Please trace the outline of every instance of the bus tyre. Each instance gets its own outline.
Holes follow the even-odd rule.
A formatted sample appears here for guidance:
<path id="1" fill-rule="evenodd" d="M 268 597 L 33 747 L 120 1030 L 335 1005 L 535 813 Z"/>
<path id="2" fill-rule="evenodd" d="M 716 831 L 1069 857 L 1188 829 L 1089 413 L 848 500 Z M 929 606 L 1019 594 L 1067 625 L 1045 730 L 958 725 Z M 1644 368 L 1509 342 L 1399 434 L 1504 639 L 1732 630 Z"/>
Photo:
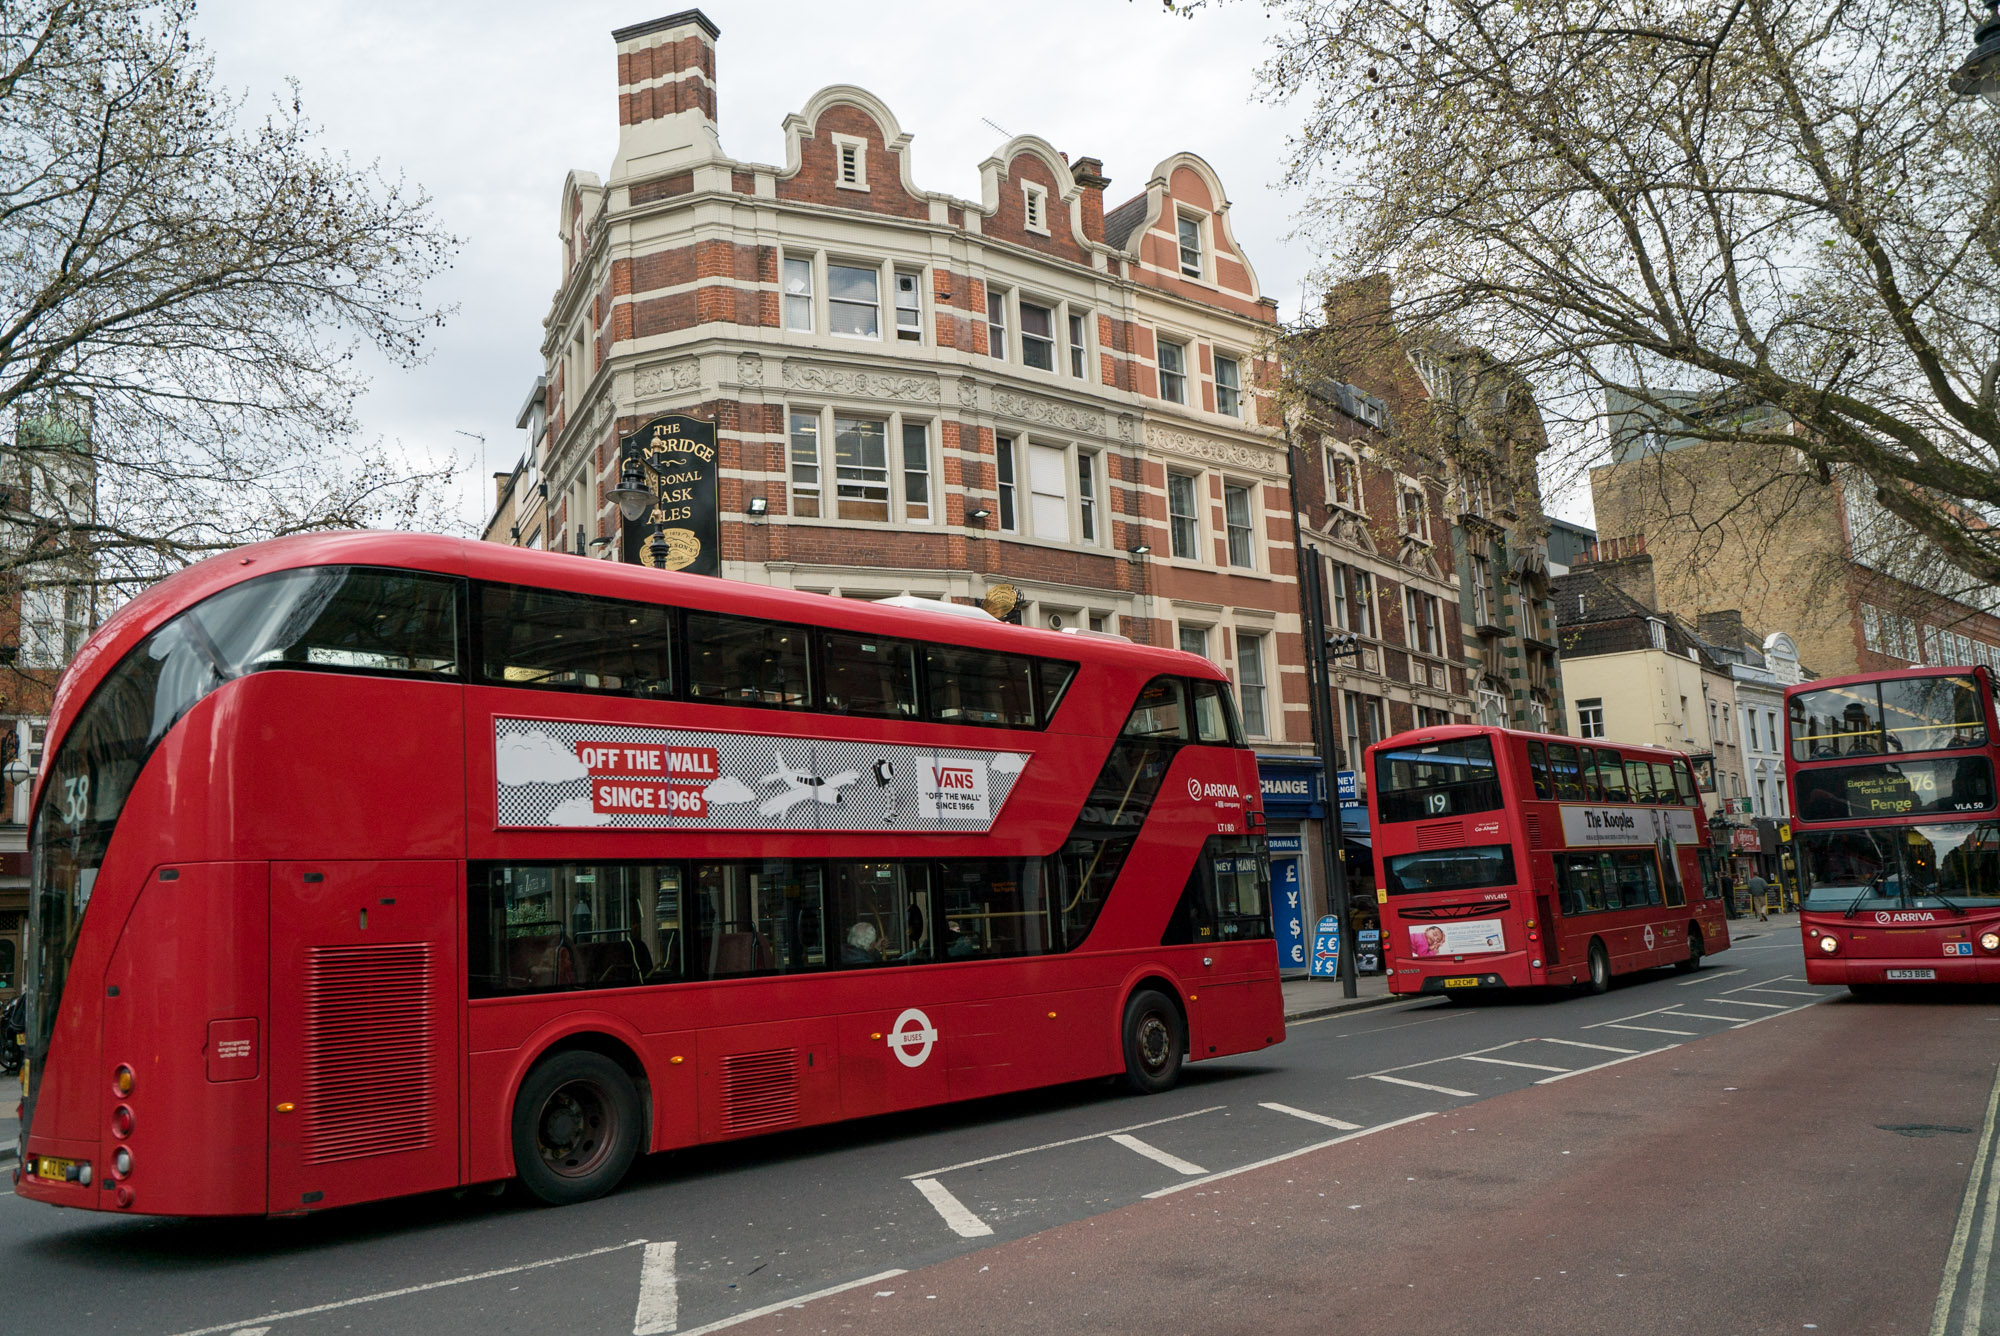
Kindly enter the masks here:
<path id="1" fill-rule="evenodd" d="M 1600 941 L 1592 941 L 1588 953 L 1588 978 L 1584 988 L 1591 994 L 1602 995 L 1610 989 L 1611 971 L 1607 952 Z"/>
<path id="2" fill-rule="evenodd" d="M 1675 968 L 1680 972 L 1692 973 L 1700 969 L 1703 956 L 1703 938 L 1699 927 L 1691 927 L 1688 933 L 1688 955 L 1684 961 L 1676 962 Z"/>
<path id="3" fill-rule="evenodd" d="M 572 1049 L 546 1058 L 530 1072 L 515 1100 L 512 1139 L 516 1170 L 526 1190 L 545 1204 L 566 1205 L 593 1199 L 610 1191 L 623 1177 L 638 1152 L 643 1122 L 642 1102 L 632 1080 L 615 1061 L 599 1053 Z"/>
<path id="4" fill-rule="evenodd" d="M 1122 1034 L 1126 1084 L 1138 1094 L 1164 1093 L 1176 1083 L 1186 1043 L 1185 1025 L 1173 1001 L 1155 988 L 1137 990 L 1125 1008 Z"/>

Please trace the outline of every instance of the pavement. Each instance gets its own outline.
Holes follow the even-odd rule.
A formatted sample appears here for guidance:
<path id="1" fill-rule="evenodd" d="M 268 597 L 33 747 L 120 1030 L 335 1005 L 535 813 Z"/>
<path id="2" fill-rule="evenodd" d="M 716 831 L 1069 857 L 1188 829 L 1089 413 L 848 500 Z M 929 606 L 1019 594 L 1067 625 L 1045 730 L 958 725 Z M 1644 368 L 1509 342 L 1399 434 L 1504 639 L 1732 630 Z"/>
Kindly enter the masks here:
<path id="1" fill-rule="evenodd" d="M 1341 982 L 1336 978 L 1298 976 L 1282 979 L 1282 988 L 1285 1018 L 1288 1023 L 1406 1000 L 1405 996 L 1390 994 L 1386 974 L 1363 974 L 1357 980 L 1357 996 L 1349 998 L 1344 995 Z M 1798 914 L 1794 913 L 1772 913 L 1762 922 L 1751 914 L 1729 922 L 1731 943 L 1788 934 L 1795 940 L 1798 930 Z"/>

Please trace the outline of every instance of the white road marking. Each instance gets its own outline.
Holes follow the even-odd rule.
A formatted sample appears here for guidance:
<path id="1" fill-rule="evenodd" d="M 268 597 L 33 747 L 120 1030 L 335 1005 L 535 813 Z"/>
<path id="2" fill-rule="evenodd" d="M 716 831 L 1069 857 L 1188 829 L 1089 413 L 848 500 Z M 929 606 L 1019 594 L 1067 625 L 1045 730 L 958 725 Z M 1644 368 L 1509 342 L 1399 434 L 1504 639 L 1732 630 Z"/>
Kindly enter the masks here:
<path id="1" fill-rule="evenodd" d="M 1540 1042 L 1626 1054 L 1633 1054 L 1640 1051 L 1620 1047 L 1554 1038 L 1545 1038 L 1538 1040 Z"/>
<path id="2" fill-rule="evenodd" d="M 1732 991 L 1753 991 L 1792 996 L 1806 996 L 1819 997 L 1825 995 L 1818 991 L 1787 989 L 1762 986 L 1756 986 Z"/>
<path id="3" fill-rule="evenodd" d="M 1705 1004 L 1714 1005 L 1736 1005 L 1773 1010 L 1782 1010 L 1787 1009 L 1787 1004 L 1776 1004 L 1724 996 L 1716 996 L 1708 999 Z"/>
<path id="4" fill-rule="evenodd" d="M 1362 1125 L 1344 1121 L 1336 1118 L 1300 1109 L 1280 1103 L 1266 1102 L 1259 1104 L 1262 1108 L 1338 1129 L 1346 1131 L 1360 1130 Z"/>
<path id="5" fill-rule="evenodd" d="M 703 1336 L 784 1310 L 800 1308 L 813 1301 L 850 1290 L 882 1282 L 907 1273 L 905 1269 L 892 1269 L 880 1273 L 829 1287 L 790 1299 L 783 1300 L 706 1324 L 683 1332 L 679 1336 Z"/>
<path id="6" fill-rule="evenodd" d="M 1464 1053 L 1448 1055 L 1439 1058 L 1423 1060 L 1353 1076 L 1348 1079 L 1360 1079 L 1404 1071 L 1501 1051 L 1531 1041 L 1518 1039 Z"/>
<path id="7" fill-rule="evenodd" d="M 271 1329 L 267 1326 L 244 1327 L 230 1334 L 232 1336 L 267 1336 Z"/>
<path id="8" fill-rule="evenodd" d="M 1414 1114 L 1391 1122 L 1362 1129 L 1339 1137 L 1316 1143 L 1245 1165 L 1196 1178 L 1145 1194 L 1146 1199 L 1155 1199 L 1293 1159 L 1313 1152 L 1436 1116 L 1435 1111 Z"/>
<path id="9" fill-rule="evenodd" d="M 676 1271 L 676 1243 L 668 1242 L 647 1243 L 644 1251 L 639 1293 L 632 1336 L 661 1336 L 678 1330 L 678 1301 Z"/>
<path id="10" fill-rule="evenodd" d="M 909 1181 L 938 1177 L 945 1174 L 1010 1158 L 1140 1130 L 1218 1111 L 1227 1106 L 1217 1105 L 1102 1132 L 1069 1138 L 953 1164 L 937 1169 L 904 1176 Z"/>
<path id="11" fill-rule="evenodd" d="M 1116 1134 L 1111 1136 L 1110 1140 L 1154 1161 L 1183 1174 L 1192 1176 L 1206 1174 L 1206 1169 L 1129 1135 Z"/>
<path id="12" fill-rule="evenodd" d="M 1535 1084 L 1547 1084 L 1596 1071 L 1674 1049 L 1681 1045 L 1675 1044 L 1668 1044 L 1652 1050 L 1645 1051 L 1614 1059 L 1588 1067 L 1540 1079 Z"/>
<path id="13" fill-rule="evenodd" d="M 374 1302 L 565 1264 L 643 1246 L 647 1241 L 641 1239 L 533 1262 L 504 1267 L 443 1280 L 374 1293 L 289 1311 L 267 1314 L 246 1320 L 237 1320 L 181 1333 L 177 1336 L 228 1336 L 243 1329 L 246 1324 L 270 1324 Z"/>
<path id="14" fill-rule="evenodd" d="M 1587 1030 L 1620 1025 L 1625 1022 L 1643 1019 L 1672 1009 L 1672 1004 L 1608 1021 L 1593 1023 L 1580 1028 Z"/>
<path id="15" fill-rule="evenodd" d="M 1469 1056 L 1465 1060 L 1477 1062 L 1550 1072 L 1563 1072 L 1569 1069 L 1543 1064 L 1530 1063 L 1484 1056 Z"/>
<path id="16" fill-rule="evenodd" d="M 1703 1019 L 1734 1024 L 1746 1023 L 1743 1016 L 1722 1016 L 1705 1013 L 1695 1013 L 1682 1010 L 1673 1010 L 1664 1014 L 1670 1017 L 1677 1018 Z"/>
<path id="17" fill-rule="evenodd" d="M 1995 1139 L 1996 1119 L 2000 1117 L 2000 1071 L 1996 1073 L 1975 1157 L 1948 1255 L 1929 1336 L 1945 1336 L 1953 1300 L 1958 1288 L 1972 1225 L 1978 1208 L 1981 1192 L 1989 1176 Z M 1982 1291 L 1990 1245 L 1994 1206 L 1991 1189 L 1987 1193 L 1987 1219 L 1981 1235 L 1986 1246 L 1977 1266 L 1978 1291 Z M 1969 1295 L 1964 1332 L 1976 1334 L 1983 1298 Z"/>
<path id="18" fill-rule="evenodd" d="M 1626 1024 L 1612 1023 L 1613 1028 L 1663 1034 L 1668 1034 L 1686 1037 L 1695 1037 L 1699 1032 L 1691 1032 L 1683 1030 L 1660 1027 L 1651 1027 Z"/>
<path id="19" fill-rule="evenodd" d="M 976 1216 L 934 1178 L 913 1179 L 915 1186 L 939 1213 L 949 1227 L 962 1237 L 970 1238 L 988 1236 L 993 1233 L 993 1229 Z"/>
<path id="20" fill-rule="evenodd" d="M 1789 1015 L 1822 1004 L 1827 999 L 1804 1004 L 1786 1010 L 1762 1015 L 1738 1022 L 1735 1028 L 1744 1028 L 1748 1026 Z"/>
<path id="21" fill-rule="evenodd" d="M 1367 1078 L 1461 1098 L 1472 1098 L 1476 1097 L 1473 1093 L 1442 1086 L 1415 1081 L 1384 1074 L 1374 1074 Z"/>
<path id="22" fill-rule="evenodd" d="M 1698 984 L 1710 982 L 1735 975 L 1739 975 L 1747 971 L 1743 968 L 1712 972 L 1704 971 L 1697 977 L 1687 979 L 1679 982 L 1678 986 L 1692 986 Z"/>

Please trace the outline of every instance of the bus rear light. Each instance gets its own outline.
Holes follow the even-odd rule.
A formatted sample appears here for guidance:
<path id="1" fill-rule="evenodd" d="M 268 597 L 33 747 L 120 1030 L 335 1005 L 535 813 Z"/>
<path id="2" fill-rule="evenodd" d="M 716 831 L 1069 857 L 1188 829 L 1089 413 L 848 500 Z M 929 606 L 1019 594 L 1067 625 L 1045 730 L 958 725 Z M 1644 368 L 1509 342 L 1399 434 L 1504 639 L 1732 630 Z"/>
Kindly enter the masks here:
<path id="1" fill-rule="evenodd" d="M 134 1117 L 132 1109 L 126 1105 L 118 1105 L 112 1112 L 110 1121 L 113 1134 L 121 1140 L 130 1137 L 134 1126 Z"/>
<path id="2" fill-rule="evenodd" d="M 1818 941 L 1819 948 L 1823 953 L 1832 954 L 1838 950 L 1838 943 L 1834 935 L 1828 934 L 1820 937 Z"/>
<path id="3" fill-rule="evenodd" d="M 1543 962 L 1539 959 L 1533 959 L 1531 962 L 1531 967 L 1536 968 L 1540 968 L 1543 966 Z"/>
<path id="4" fill-rule="evenodd" d="M 1993 932 L 1989 931 L 1981 935 L 1979 942 L 1982 949 L 1991 952 L 2000 951 L 2000 932 Z"/>
<path id="5" fill-rule="evenodd" d="M 1531 942 L 1535 942 L 1539 941 L 1539 933 L 1531 929 L 1527 934 L 1527 940 Z"/>
<path id="6" fill-rule="evenodd" d="M 131 1176 L 133 1160 L 129 1147 L 120 1146 L 114 1151 L 113 1160 L 114 1173 L 121 1179 Z"/>
<path id="7" fill-rule="evenodd" d="M 120 1064 L 114 1070 L 113 1083 L 115 1093 L 122 1098 L 131 1094 L 135 1086 L 135 1075 L 133 1069 L 127 1064 Z"/>

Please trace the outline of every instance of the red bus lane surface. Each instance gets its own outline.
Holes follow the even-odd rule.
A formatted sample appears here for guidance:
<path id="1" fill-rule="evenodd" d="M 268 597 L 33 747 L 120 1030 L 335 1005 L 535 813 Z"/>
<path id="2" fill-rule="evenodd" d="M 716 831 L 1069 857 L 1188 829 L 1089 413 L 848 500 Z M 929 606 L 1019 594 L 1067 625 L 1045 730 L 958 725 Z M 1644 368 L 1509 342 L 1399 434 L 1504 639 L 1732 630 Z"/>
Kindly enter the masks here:
<path id="1" fill-rule="evenodd" d="M 1527 1089 L 827 1297 L 732 1328 L 742 1336 L 814 1333 L 1229 1332 L 1676 1333 L 1725 1332 L 1926 1333 L 1933 1313 L 1995 1083 L 2000 1005 L 1874 1008 L 1842 1001 L 1557 1084 Z M 1955 1308 L 1945 1329 L 1959 1336 L 1964 1314 Z"/>

